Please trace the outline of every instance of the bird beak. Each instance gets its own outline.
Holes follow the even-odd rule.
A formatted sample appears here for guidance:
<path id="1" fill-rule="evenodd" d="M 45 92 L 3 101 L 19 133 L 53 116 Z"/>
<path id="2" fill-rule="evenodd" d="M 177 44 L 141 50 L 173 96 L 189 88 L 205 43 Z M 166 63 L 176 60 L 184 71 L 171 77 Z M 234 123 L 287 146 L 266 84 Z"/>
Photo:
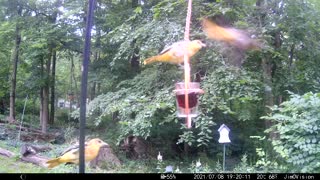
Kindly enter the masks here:
<path id="1" fill-rule="evenodd" d="M 201 44 L 202 47 L 206 47 L 206 44 L 202 43 Z"/>
<path id="2" fill-rule="evenodd" d="M 101 147 L 108 147 L 110 146 L 106 143 L 104 141 L 101 145 Z"/>

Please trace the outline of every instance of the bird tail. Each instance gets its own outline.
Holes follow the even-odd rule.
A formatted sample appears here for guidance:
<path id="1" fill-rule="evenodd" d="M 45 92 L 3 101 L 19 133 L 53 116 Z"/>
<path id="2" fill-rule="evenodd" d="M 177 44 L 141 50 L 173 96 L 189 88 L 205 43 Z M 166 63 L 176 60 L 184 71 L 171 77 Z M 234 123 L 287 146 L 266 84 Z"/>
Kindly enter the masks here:
<path id="1" fill-rule="evenodd" d="M 59 162 L 60 158 L 54 158 L 56 159 L 48 160 L 46 163 L 48 164 L 48 168 L 52 168 L 61 164 L 60 160 Z"/>
<path id="2" fill-rule="evenodd" d="M 143 64 L 146 65 L 157 61 L 157 56 L 154 56 L 149 58 L 145 60 L 144 60 Z"/>

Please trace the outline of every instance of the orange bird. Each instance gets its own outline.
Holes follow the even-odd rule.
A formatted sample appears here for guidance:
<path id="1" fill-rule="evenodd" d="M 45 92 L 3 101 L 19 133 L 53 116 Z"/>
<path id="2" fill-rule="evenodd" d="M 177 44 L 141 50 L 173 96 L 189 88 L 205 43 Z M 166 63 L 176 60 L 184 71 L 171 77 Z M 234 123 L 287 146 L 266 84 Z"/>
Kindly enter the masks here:
<path id="1" fill-rule="evenodd" d="M 261 44 L 259 43 L 255 40 L 251 38 L 243 31 L 238 29 L 222 27 L 216 24 L 216 23 L 205 18 L 202 22 L 203 31 L 204 31 L 209 39 L 226 42 L 226 43 L 244 50 L 250 49 L 254 49 L 256 50 L 261 48 Z"/>
<path id="2" fill-rule="evenodd" d="M 49 159 L 46 163 L 48 164 L 48 168 L 52 168 L 61 164 L 66 163 L 71 163 L 78 164 L 79 162 L 79 147 L 77 144 L 77 146 L 69 148 L 65 152 L 64 151 L 60 157 L 50 160 Z M 101 140 L 101 139 L 96 138 L 91 140 L 85 144 L 85 161 L 87 162 L 92 160 L 96 158 L 98 154 L 101 147 L 105 147 L 109 145 Z"/>
<path id="3" fill-rule="evenodd" d="M 145 60 L 144 61 L 144 65 L 149 64 L 155 62 L 162 62 L 174 64 L 182 64 L 184 61 L 184 56 L 186 53 L 189 58 L 196 54 L 201 48 L 207 46 L 204 44 L 199 40 L 194 40 L 192 41 L 179 41 L 164 49 L 159 55 L 153 56 Z"/>

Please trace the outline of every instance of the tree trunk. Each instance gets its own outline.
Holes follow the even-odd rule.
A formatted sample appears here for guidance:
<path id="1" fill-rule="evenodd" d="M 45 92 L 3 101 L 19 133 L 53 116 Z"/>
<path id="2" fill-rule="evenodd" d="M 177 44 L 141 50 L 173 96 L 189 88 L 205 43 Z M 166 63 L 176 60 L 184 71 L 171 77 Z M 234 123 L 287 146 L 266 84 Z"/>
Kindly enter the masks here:
<path id="1" fill-rule="evenodd" d="M 294 56 L 295 44 L 292 44 L 289 52 L 289 68 L 288 66 L 290 74 L 291 76 L 291 72 Z"/>
<path id="2" fill-rule="evenodd" d="M 52 68 L 51 77 L 49 81 L 50 83 L 51 84 L 47 86 L 50 86 L 51 92 L 50 103 L 50 107 L 49 124 L 54 124 L 55 108 L 55 82 L 56 56 L 56 44 L 54 41 L 49 43 L 49 58 L 48 60 L 49 66 L 47 66 L 48 72 L 48 76 L 50 73 L 50 67 L 51 55 L 52 57 Z M 51 16 L 49 16 L 49 21 L 51 24 L 55 24 L 58 15 L 59 9 L 58 9 L 61 5 L 62 4 L 62 0 L 56 0 L 54 4 L 55 9 Z"/>
<path id="3" fill-rule="evenodd" d="M 269 54 L 265 54 L 265 55 L 262 59 L 261 64 L 263 72 L 263 80 L 265 88 L 264 93 L 265 114 L 271 113 L 270 107 L 274 106 L 274 98 L 275 100 L 273 89 L 273 81 L 272 83 L 273 75 L 273 70 L 275 69 L 276 65 L 272 60 L 270 55 Z M 280 30 L 277 30 L 274 35 L 274 46 L 275 50 L 279 49 L 281 46 L 281 34 Z M 265 0 L 257 0 L 256 3 L 257 8 L 258 6 L 258 10 L 263 8 L 261 7 L 265 5 Z M 273 7 L 276 13 L 280 13 L 282 10 L 283 6 L 283 2 L 279 8 L 277 3 L 275 3 L 274 7 Z M 260 13 L 260 18 L 259 16 L 260 24 L 260 25 L 265 24 L 265 17 L 268 15 Z M 273 124 L 271 120 L 265 120 L 265 129 L 269 129 Z M 276 133 L 274 132 L 270 132 L 269 134 L 269 138 L 272 139 L 276 139 L 277 137 Z"/>
<path id="4" fill-rule="evenodd" d="M 272 107 L 274 104 L 274 99 L 272 85 L 272 64 L 268 58 L 269 57 L 264 57 L 262 60 L 262 64 L 261 64 L 263 71 L 263 80 L 265 88 L 264 91 L 264 98 L 265 110 L 265 114 L 269 114 L 270 112 L 269 106 L 270 107 Z M 271 127 L 272 124 L 270 120 L 265 120 L 265 125 L 267 129 Z"/>
<path id="5" fill-rule="evenodd" d="M 139 70 L 140 63 L 139 60 L 140 58 L 138 54 L 139 54 L 140 49 L 136 44 L 136 39 L 134 39 L 131 45 L 132 48 L 134 48 L 133 50 L 133 54 L 130 61 L 132 70 L 135 72 L 138 72 Z M 132 0 L 132 8 L 134 8 L 138 7 L 140 2 L 138 1 L 140 0 Z"/>
<path id="6" fill-rule="evenodd" d="M 46 167 L 48 167 L 47 166 L 46 162 L 50 159 L 49 158 L 41 156 L 38 155 L 39 152 L 44 152 L 52 149 L 48 146 L 36 146 L 28 144 L 23 144 L 25 145 L 22 145 L 20 150 L 21 156 L 21 161 L 32 163 L 39 166 Z"/>
<path id="7" fill-rule="evenodd" d="M 136 40 L 133 40 L 131 47 L 135 47 L 134 48 L 133 54 L 130 61 L 132 70 L 137 73 L 139 71 L 140 63 L 139 61 L 140 57 L 138 54 L 139 54 L 139 50 L 140 50 L 136 44 Z"/>
<path id="8" fill-rule="evenodd" d="M 47 168 L 47 163 L 46 163 L 49 159 L 50 158 L 45 157 L 35 154 L 36 155 L 31 155 L 23 156 L 21 157 L 21 161 L 22 161 L 30 163 L 43 167 L 43 168 Z"/>
<path id="9" fill-rule="evenodd" d="M 10 158 L 14 156 L 15 154 L 12 152 L 5 149 L 0 148 L 0 155 L 5 156 Z"/>
<path id="10" fill-rule="evenodd" d="M 73 102 L 76 97 L 76 103 L 78 108 L 79 106 L 80 99 L 77 86 L 77 81 L 74 71 L 75 67 L 73 58 L 71 58 L 71 70 L 70 74 L 71 72 L 70 83 L 71 81 L 70 85 L 71 89 L 70 87 L 70 91 L 74 93 L 74 95 Z M 74 82 L 74 88 L 73 88 L 72 84 L 73 85 Z"/>
<path id="11" fill-rule="evenodd" d="M 101 83 L 97 83 L 97 95 L 100 95 L 101 87 Z"/>
<path id="12" fill-rule="evenodd" d="M 111 167 L 117 166 L 115 167 L 117 167 L 121 165 L 121 163 L 117 156 L 115 155 L 113 151 L 110 147 L 111 146 L 106 146 L 108 147 L 101 147 L 99 151 L 98 155 L 95 159 L 90 162 L 90 167 L 94 168 L 97 167 L 104 167 L 108 165 Z"/>
<path id="13" fill-rule="evenodd" d="M 39 116 L 40 122 L 40 127 L 44 126 L 43 125 L 43 120 L 44 112 L 43 114 L 44 108 L 43 109 L 44 105 L 44 101 L 43 90 L 44 92 L 43 88 L 44 89 L 43 85 L 41 85 L 39 94 L 40 100 L 40 109 L 39 107 L 40 112 Z M 44 76 L 44 61 L 43 57 L 41 57 L 40 62 L 40 75 L 42 79 Z"/>
<path id="14" fill-rule="evenodd" d="M 74 74 L 74 67 L 75 69 L 74 64 L 72 56 L 70 60 L 71 61 L 70 68 L 70 85 L 68 94 L 69 106 L 69 112 L 68 121 L 70 121 L 70 115 L 72 111 L 72 107 L 73 101 L 76 96 L 77 89 L 75 88 L 74 90 L 73 86 L 73 82 L 77 80 L 75 79 Z M 75 83 L 76 85 L 76 82 Z"/>
<path id="15" fill-rule="evenodd" d="M 43 98 L 43 86 L 42 88 L 41 86 L 39 95 L 40 97 L 40 105 L 39 112 L 40 110 L 39 115 L 40 123 L 40 127 L 42 127 L 43 121 L 43 101 L 44 103 Z"/>
<path id="16" fill-rule="evenodd" d="M 94 82 L 93 83 L 90 90 L 90 100 L 93 100 L 95 98 L 96 94 L 96 84 L 98 83 Z"/>
<path id="17" fill-rule="evenodd" d="M 43 90 L 43 99 L 42 116 L 42 123 L 41 130 L 43 134 L 46 134 L 47 132 L 47 126 L 49 119 L 49 107 L 48 109 L 49 103 L 49 91 L 48 87 L 44 87 Z"/>
<path id="18" fill-rule="evenodd" d="M 42 111 L 43 109 L 42 119 L 42 123 L 41 130 L 42 128 L 42 133 L 45 134 L 47 133 L 47 125 L 49 121 L 49 97 L 50 79 L 50 70 L 51 62 L 52 52 L 52 48 L 50 48 L 45 68 L 45 75 L 46 73 L 45 80 L 45 85 L 43 88 L 43 104 Z"/>
<path id="19" fill-rule="evenodd" d="M 51 59 L 51 55 L 52 49 L 49 49 L 49 53 L 46 59 L 48 61 L 44 62 L 44 57 L 41 58 L 41 76 L 45 83 L 44 84 L 40 89 L 40 124 L 42 133 L 45 134 L 47 133 L 47 125 L 49 121 L 49 97 L 50 77 L 50 71 Z"/>
<path id="20" fill-rule="evenodd" d="M 11 123 L 15 121 L 15 106 L 16 88 L 16 81 L 17 69 L 19 58 L 19 52 L 21 41 L 21 37 L 19 25 L 18 21 L 16 25 L 15 36 L 15 43 L 14 48 L 12 54 L 12 65 L 13 65 L 11 82 L 10 99 L 10 111 L 8 120 Z M 21 6 L 18 6 L 18 16 L 21 16 L 22 9 Z"/>
<path id="21" fill-rule="evenodd" d="M 50 124 L 54 124 L 55 110 L 55 79 L 56 63 L 56 50 L 53 50 L 52 55 L 52 69 L 51 76 L 52 74 L 51 81 L 51 87 L 50 85 L 51 90 L 50 111 L 49 125 Z"/>
<path id="22" fill-rule="evenodd" d="M 92 84 L 90 88 L 90 101 L 91 101 L 95 98 L 96 92 L 96 84 L 97 84 L 95 80 L 92 82 Z M 98 61 L 98 53 L 97 50 L 94 54 L 94 60 L 93 60 L 94 62 Z M 96 45 L 95 45 L 98 50 L 97 46 L 98 48 L 99 44 L 98 46 L 100 39 L 99 37 L 100 33 L 96 33 L 98 34 L 97 41 Z M 100 32 L 99 30 L 98 32 Z"/>
<path id="23" fill-rule="evenodd" d="M 4 114 L 5 110 L 5 106 L 4 99 L 0 99 L 0 114 Z"/>
<path id="24" fill-rule="evenodd" d="M 72 110 L 73 99 L 73 95 L 70 96 L 69 94 L 69 113 L 68 120 L 70 123 Z"/>

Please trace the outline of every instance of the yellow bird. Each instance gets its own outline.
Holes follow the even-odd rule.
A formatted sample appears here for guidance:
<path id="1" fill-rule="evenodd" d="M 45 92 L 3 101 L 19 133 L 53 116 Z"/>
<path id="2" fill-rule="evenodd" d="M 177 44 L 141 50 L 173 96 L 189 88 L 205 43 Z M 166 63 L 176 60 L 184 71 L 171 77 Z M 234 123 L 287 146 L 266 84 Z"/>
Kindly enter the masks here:
<path id="1" fill-rule="evenodd" d="M 66 163 L 71 163 L 78 164 L 79 162 L 79 146 L 78 146 L 67 149 L 65 152 L 64 151 L 60 157 L 50 160 L 46 162 L 48 164 L 48 168 L 52 168 L 61 164 Z M 109 145 L 98 138 L 96 138 L 89 141 L 89 142 L 85 144 L 85 161 L 88 162 L 96 158 L 98 154 L 101 147 L 104 147 Z"/>
<path id="2" fill-rule="evenodd" d="M 184 55 L 186 54 L 189 58 L 196 54 L 201 48 L 207 46 L 204 44 L 199 40 L 194 40 L 192 41 L 179 41 L 164 49 L 159 55 L 153 56 L 145 60 L 144 61 L 144 65 L 149 64 L 155 62 L 162 62 L 174 64 L 182 64 L 184 61 Z"/>
<path id="3" fill-rule="evenodd" d="M 230 28 L 222 27 L 218 25 L 214 22 L 204 18 L 202 22 L 202 24 L 203 30 L 210 40 L 211 39 L 228 43 L 233 46 L 237 47 L 244 50 L 250 49 L 254 49 L 257 50 L 261 48 L 261 45 L 255 40 L 249 37 L 247 33 L 241 30 L 233 28 Z"/>

